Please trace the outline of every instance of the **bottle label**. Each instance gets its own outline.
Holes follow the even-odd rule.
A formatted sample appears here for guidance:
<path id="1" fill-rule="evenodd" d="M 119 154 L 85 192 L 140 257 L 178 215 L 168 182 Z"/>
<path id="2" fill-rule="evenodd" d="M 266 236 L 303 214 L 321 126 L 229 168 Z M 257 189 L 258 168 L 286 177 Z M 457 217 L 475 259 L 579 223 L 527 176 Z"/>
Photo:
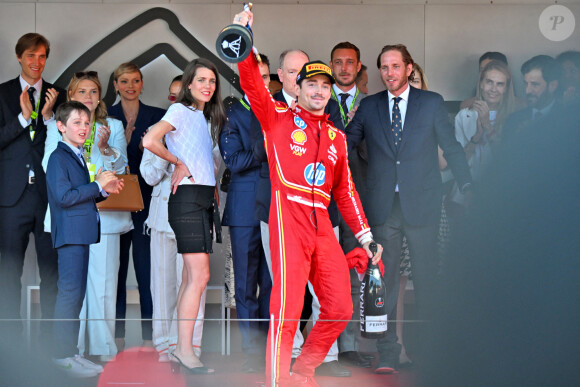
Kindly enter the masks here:
<path id="1" fill-rule="evenodd" d="M 371 333 L 378 333 L 387 331 L 387 315 L 373 316 L 368 316 L 370 315 L 365 316 L 365 331 Z"/>

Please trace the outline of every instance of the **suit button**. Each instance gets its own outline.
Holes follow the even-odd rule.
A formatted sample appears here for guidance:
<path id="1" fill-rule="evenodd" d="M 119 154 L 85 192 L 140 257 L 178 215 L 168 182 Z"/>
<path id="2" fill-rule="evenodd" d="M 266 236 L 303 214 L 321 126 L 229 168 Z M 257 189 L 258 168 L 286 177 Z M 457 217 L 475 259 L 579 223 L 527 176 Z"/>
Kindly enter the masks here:
<path id="1" fill-rule="evenodd" d="M 400 161 L 396 161 L 396 164 L 399 165 L 400 165 Z"/>

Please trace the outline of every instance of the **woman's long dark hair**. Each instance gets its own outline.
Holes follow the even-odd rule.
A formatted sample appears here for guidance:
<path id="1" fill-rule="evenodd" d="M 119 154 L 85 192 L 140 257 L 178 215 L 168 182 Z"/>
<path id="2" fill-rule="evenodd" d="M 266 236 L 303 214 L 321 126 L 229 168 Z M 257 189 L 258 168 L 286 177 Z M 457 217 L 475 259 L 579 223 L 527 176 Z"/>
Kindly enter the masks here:
<path id="1" fill-rule="evenodd" d="M 199 58 L 190 62 L 185 69 L 182 78 L 182 85 L 181 90 L 177 98 L 176 103 L 182 103 L 183 105 L 197 107 L 197 102 L 192 95 L 188 87 L 192 82 L 196 74 L 198 68 L 206 68 L 212 71 L 216 78 L 216 88 L 209 102 L 204 105 L 203 113 L 206 119 L 210 121 L 211 125 L 212 139 L 215 144 L 224 125 L 227 119 L 224 106 L 221 98 L 219 73 L 216 66 L 210 61 L 204 58 Z"/>

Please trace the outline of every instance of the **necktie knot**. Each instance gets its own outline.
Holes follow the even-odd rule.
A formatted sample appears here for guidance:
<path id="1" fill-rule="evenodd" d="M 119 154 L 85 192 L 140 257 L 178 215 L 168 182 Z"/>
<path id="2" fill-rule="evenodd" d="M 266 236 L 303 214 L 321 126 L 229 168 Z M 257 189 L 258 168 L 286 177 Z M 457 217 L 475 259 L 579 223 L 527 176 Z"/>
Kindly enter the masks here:
<path id="1" fill-rule="evenodd" d="M 34 98 L 34 94 L 36 90 L 35 87 L 29 87 L 27 91 L 29 98 L 30 101 L 34 109 L 34 103 L 35 105 Z"/>
<path id="2" fill-rule="evenodd" d="M 395 104 L 399 105 L 397 104 L 401 101 L 402 97 L 394 97 L 393 99 Z"/>
<path id="3" fill-rule="evenodd" d="M 351 95 L 347 93 L 340 93 L 339 95 L 341 99 L 340 103 L 342 104 L 340 105 L 346 105 L 347 98 Z"/>

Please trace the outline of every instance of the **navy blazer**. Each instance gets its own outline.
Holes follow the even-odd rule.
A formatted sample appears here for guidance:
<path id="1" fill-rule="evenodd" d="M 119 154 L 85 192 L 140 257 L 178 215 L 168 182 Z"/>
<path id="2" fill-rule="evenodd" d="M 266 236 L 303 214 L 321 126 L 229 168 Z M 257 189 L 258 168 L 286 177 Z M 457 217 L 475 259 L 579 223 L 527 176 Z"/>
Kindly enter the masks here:
<path id="1" fill-rule="evenodd" d="M 259 222 L 254 216 L 254 209 L 256 201 L 256 191 L 260 173 L 261 162 L 255 158 L 252 149 L 252 138 L 251 131 L 256 133 L 261 131 L 260 124 L 254 114 L 249 108 L 249 103 L 244 99 L 245 107 L 239 100 L 232 104 L 227 111 L 228 120 L 220 134 L 219 143 L 220 151 L 226 165 L 231 170 L 231 178 L 221 225 L 232 226 L 258 226 Z"/>
<path id="2" fill-rule="evenodd" d="M 79 158 L 67 144 L 59 142 L 56 148 L 49 158 L 46 175 L 51 218 L 51 234 L 54 247 L 58 248 L 68 244 L 78 244 L 87 245 L 100 242 L 100 228 L 96 203 L 104 199 L 96 182 L 91 183 L 88 170 L 81 162 Z"/>
<path id="3" fill-rule="evenodd" d="M 395 186 L 399 184 L 399 195 L 403 216 L 410 225 L 416 226 L 435 224 L 440 221 L 442 181 L 438 163 L 438 144 L 441 148 L 460 188 L 472 180 L 463 148 L 456 140 L 453 128 L 449 121 L 443 98 L 439 94 L 411 87 L 403 129 L 402 141 L 397 151 L 394 144 L 390 118 L 388 95 L 386 90 L 363 99 L 353 119 L 346 128 L 347 137 L 350 151 L 366 138 L 368 157 L 368 173 L 367 178 L 365 212 L 371 227 L 384 224 L 390 214 L 395 194 Z"/>
<path id="4" fill-rule="evenodd" d="M 255 218 L 266 223 L 269 221 L 269 212 L 271 200 L 271 187 L 268 162 L 264 142 L 264 137 L 259 125 L 256 131 L 254 126 L 250 134 L 254 140 L 253 145 L 254 157 L 258 160 L 262 162 L 260 172 L 260 177 L 257 190 L 255 210 Z M 344 132 L 344 127 L 341 116 L 338 102 L 334 99 L 330 98 L 325 108 L 325 114 L 329 114 L 329 119 L 334 125 L 338 129 Z M 338 226 L 338 209 L 333 199 L 329 206 L 329 216 L 333 227 Z M 281 90 L 272 97 L 277 101 L 286 103 L 283 92 Z"/>
<path id="5" fill-rule="evenodd" d="M 0 85 L 0 206 L 6 207 L 13 206 L 22 195 L 28 183 L 30 169 L 34 170 L 36 183 L 40 193 L 46 204 L 46 185 L 45 174 L 41 164 L 44 153 L 44 149 L 47 130 L 41 113 L 45 103 L 46 91 L 50 88 L 55 88 L 59 93 L 54 109 L 61 103 L 66 101 L 66 92 L 59 88 L 43 80 L 39 104 L 39 114 L 34 141 L 30 137 L 29 127 L 22 127 L 18 118 L 21 112 L 20 101 L 21 87 L 19 77 Z"/>

